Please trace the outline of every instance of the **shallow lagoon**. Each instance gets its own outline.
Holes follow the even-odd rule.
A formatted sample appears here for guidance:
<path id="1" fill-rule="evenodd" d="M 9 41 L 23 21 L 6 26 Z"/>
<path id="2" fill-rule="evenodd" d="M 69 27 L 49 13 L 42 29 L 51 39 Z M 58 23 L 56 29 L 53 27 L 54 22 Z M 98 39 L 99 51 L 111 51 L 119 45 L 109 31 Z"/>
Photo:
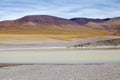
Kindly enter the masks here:
<path id="1" fill-rule="evenodd" d="M 73 64 L 90 63 L 120 63 L 120 50 L 82 50 L 76 49 L 78 50 L 74 49 L 55 49 L 57 50 L 51 49 L 52 50 L 47 49 L 39 50 L 41 49 L 33 50 L 35 49 L 27 50 L 22 49 L 20 50 L 1 50 L 0 53 L 0 63 L 46 63 L 50 64 L 48 63 L 57 64 Z"/>

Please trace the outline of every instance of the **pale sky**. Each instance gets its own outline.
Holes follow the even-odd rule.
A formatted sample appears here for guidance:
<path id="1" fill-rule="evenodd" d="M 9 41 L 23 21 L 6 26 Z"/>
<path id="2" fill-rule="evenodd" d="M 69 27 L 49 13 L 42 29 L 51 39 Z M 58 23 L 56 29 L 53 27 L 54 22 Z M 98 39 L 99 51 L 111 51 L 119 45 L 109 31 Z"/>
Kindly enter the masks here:
<path id="1" fill-rule="evenodd" d="M 120 17 L 120 0 L 0 0 L 0 21 L 5 20 L 11 20 L 15 19 L 28 15 L 50 15 L 65 18 L 71 18 L 78 17 L 95 18 L 103 18 Z"/>

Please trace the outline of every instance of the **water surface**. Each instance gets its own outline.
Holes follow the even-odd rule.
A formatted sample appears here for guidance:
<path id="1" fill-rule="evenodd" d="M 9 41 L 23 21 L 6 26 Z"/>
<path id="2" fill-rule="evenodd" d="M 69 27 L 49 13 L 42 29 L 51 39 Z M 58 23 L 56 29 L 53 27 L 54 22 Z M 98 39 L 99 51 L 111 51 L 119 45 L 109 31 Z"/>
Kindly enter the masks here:
<path id="1" fill-rule="evenodd" d="M 73 50 L 68 49 L 64 50 L 60 49 L 54 50 L 43 49 L 45 50 L 6 50 L 0 51 L 0 63 L 54 63 L 58 64 L 61 63 L 65 64 L 67 63 L 71 64 L 86 63 L 119 63 L 120 61 L 120 50 L 77 50 L 71 49 Z"/>

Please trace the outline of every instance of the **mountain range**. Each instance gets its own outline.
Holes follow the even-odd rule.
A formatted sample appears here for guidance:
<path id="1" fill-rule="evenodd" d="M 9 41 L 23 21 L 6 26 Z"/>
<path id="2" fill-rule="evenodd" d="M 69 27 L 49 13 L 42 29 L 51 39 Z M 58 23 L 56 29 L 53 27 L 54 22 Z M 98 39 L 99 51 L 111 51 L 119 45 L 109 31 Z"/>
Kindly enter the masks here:
<path id="1" fill-rule="evenodd" d="M 62 35 L 66 34 L 81 35 L 91 35 L 89 36 L 98 35 L 120 35 L 120 17 L 110 18 L 101 19 L 85 18 L 77 18 L 67 19 L 53 16 L 45 15 L 29 15 L 15 20 L 11 20 L 1 21 L 0 24 L 0 34 L 45 34 L 50 35 L 50 34 L 54 35 L 59 34 L 64 34 Z"/>

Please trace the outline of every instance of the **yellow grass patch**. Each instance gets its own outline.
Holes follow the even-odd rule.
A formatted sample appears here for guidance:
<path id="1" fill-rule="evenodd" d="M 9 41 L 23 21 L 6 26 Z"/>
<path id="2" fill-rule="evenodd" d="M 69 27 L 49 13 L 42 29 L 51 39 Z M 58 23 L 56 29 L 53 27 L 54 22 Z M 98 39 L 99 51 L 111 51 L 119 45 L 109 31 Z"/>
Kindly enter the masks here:
<path id="1" fill-rule="evenodd" d="M 50 35 L 46 34 L 0 34 L 0 41 L 17 41 L 15 40 L 19 41 L 23 40 L 22 41 L 26 40 L 27 42 L 27 40 L 32 41 L 42 41 L 51 39 L 60 40 L 69 41 L 73 39 L 78 39 L 92 37 L 103 37 L 107 35 L 101 34 L 97 34 L 99 33 L 94 34 L 82 33 L 80 34 L 63 34 L 65 35 L 61 34 L 48 34 Z"/>

